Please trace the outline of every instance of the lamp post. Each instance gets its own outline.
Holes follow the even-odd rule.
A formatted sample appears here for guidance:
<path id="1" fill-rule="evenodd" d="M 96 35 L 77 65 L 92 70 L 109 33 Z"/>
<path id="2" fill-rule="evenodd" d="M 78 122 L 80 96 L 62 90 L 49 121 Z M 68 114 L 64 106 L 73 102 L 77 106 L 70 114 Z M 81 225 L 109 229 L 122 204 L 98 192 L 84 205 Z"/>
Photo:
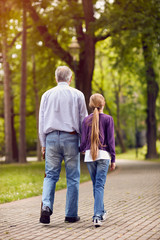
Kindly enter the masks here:
<path id="1" fill-rule="evenodd" d="M 135 114 L 135 142 L 136 154 L 136 158 L 138 158 L 138 134 L 137 119 L 137 102 L 138 94 L 136 93 L 134 93 L 134 100 Z"/>
<path id="2" fill-rule="evenodd" d="M 80 47 L 78 42 L 76 38 L 74 37 L 73 36 L 71 43 L 70 42 L 69 48 L 70 52 L 73 57 L 74 62 L 75 61 L 78 61 L 78 56 Z"/>
<path id="3" fill-rule="evenodd" d="M 69 49 L 71 54 L 73 58 L 73 65 L 74 69 L 72 70 L 74 70 L 75 78 L 75 84 L 77 80 L 76 78 L 76 74 L 78 59 L 79 55 L 79 51 L 80 47 L 78 42 L 76 38 L 74 37 L 73 37 L 71 42 L 69 46 Z"/>

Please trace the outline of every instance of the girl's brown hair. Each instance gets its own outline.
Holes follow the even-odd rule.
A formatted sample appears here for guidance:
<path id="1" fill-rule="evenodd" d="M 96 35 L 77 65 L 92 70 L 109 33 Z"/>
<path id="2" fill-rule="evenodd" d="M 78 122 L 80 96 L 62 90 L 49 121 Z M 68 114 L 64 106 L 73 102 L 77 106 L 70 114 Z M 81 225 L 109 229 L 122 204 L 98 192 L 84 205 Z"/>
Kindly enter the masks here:
<path id="1" fill-rule="evenodd" d="M 99 112 L 105 104 L 105 100 L 103 96 L 100 94 L 96 93 L 91 96 L 89 102 L 89 106 L 93 111 L 92 119 L 91 130 L 91 155 L 93 160 L 96 160 L 98 154 L 99 146 L 100 145 L 101 145 L 99 138 Z"/>

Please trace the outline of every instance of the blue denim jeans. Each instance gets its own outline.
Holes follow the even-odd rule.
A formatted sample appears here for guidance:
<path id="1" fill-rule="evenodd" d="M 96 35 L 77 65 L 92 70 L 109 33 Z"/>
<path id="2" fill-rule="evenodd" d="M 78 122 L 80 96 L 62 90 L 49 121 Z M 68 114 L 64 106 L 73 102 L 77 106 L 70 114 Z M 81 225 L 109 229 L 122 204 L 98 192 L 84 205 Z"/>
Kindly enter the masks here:
<path id="1" fill-rule="evenodd" d="M 44 206 L 48 206 L 51 210 L 53 212 L 54 197 L 55 193 L 56 184 L 59 179 L 61 168 L 61 164 L 64 158 L 66 173 L 67 183 L 66 206 L 65 212 L 65 216 L 70 217 L 76 217 L 78 213 L 78 203 L 79 191 L 80 169 L 80 159 L 78 145 L 79 147 L 79 137 L 77 133 L 73 135 L 66 132 L 55 131 L 48 134 L 46 138 L 46 143 L 45 166 L 45 171 L 46 177 L 44 178 L 42 200 Z"/>
<path id="2" fill-rule="evenodd" d="M 94 206 L 94 213 L 93 220 L 94 218 L 95 217 L 99 217 L 101 220 L 101 218 L 105 211 L 104 208 L 104 203 L 103 198 L 104 200 L 104 188 L 105 184 L 110 161 L 105 159 L 100 159 L 102 160 L 99 160 L 91 162 L 87 162 L 87 166 L 90 174 L 93 185 Z"/>

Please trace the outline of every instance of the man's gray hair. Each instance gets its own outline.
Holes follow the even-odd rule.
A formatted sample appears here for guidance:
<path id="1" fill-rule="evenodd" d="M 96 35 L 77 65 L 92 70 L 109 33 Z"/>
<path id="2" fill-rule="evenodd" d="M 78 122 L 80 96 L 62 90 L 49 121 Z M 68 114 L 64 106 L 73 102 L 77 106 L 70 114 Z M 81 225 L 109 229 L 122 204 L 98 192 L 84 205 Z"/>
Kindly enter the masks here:
<path id="1" fill-rule="evenodd" d="M 56 69 L 55 73 L 55 77 L 58 82 L 69 82 L 71 78 L 72 74 L 72 72 L 69 67 L 65 66 L 60 66 Z"/>

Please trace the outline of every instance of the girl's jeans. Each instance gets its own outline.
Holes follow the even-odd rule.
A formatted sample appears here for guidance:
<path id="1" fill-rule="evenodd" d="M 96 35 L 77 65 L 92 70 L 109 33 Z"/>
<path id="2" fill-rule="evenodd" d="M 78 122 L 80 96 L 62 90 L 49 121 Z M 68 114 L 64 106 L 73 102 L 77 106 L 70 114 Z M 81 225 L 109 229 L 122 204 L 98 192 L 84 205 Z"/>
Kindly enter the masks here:
<path id="1" fill-rule="evenodd" d="M 104 196 L 104 188 L 106 180 L 110 160 L 102 159 L 100 160 L 99 160 L 91 162 L 87 162 L 87 166 L 90 174 L 93 185 L 94 206 L 94 214 L 93 219 L 94 217 L 98 217 L 101 219 L 105 211 L 104 208 L 104 204 L 103 200 Z"/>
<path id="2" fill-rule="evenodd" d="M 45 171 L 46 177 L 44 178 L 42 200 L 44 206 L 48 206 L 53 213 L 53 207 L 54 199 L 56 184 L 59 179 L 61 168 L 61 163 L 64 158 L 66 173 L 67 183 L 66 206 L 65 212 L 65 216 L 70 217 L 76 217 L 78 213 L 78 203 L 79 191 L 80 169 L 80 161 L 78 145 L 79 145 L 79 137 L 77 133 L 73 135 L 69 133 L 60 131 L 55 131 L 48 134 L 46 138 L 46 143 L 45 166 Z"/>

